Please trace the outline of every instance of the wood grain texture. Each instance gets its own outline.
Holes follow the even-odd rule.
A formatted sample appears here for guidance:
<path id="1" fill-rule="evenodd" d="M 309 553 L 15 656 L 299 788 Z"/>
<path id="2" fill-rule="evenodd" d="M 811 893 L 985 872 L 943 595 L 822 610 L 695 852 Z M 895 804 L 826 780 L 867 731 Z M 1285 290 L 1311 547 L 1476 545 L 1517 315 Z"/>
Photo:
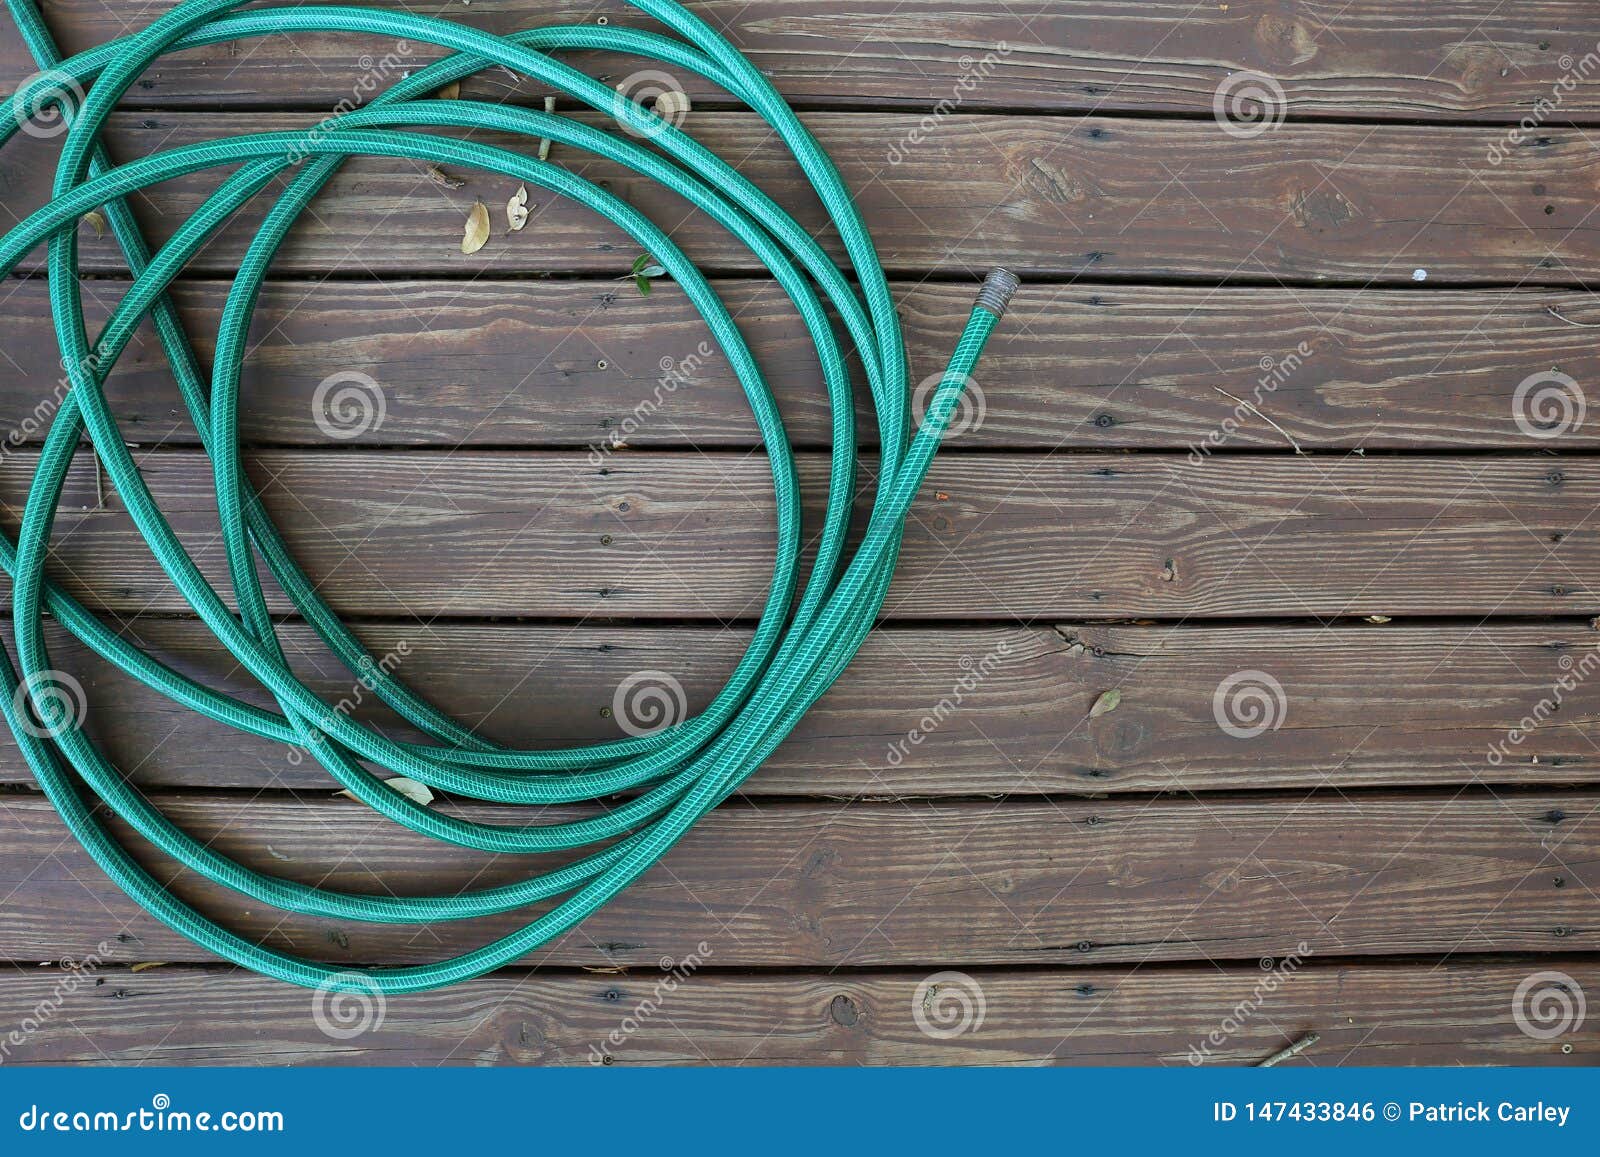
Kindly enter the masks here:
<path id="1" fill-rule="evenodd" d="M 1578 457 L 1347 457 L 1106 455 L 970 455 L 937 459 L 913 510 L 884 616 L 970 620 L 1220 616 L 1595 615 L 1600 603 L 1588 577 L 1600 571 L 1600 538 L 1590 514 L 1600 502 L 1600 461 Z M 347 615 L 738 618 L 755 616 L 766 596 L 773 553 L 771 481 L 765 457 L 738 453 L 617 453 L 597 468 L 583 452 L 329 452 L 283 450 L 252 454 L 253 475 L 297 553 L 332 604 Z M 82 465 L 65 496 L 54 555 L 62 581 L 93 604 L 126 613 L 185 609 L 111 493 L 99 508 L 91 466 Z M 142 473 L 175 527 L 215 582 L 227 583 L 215 521 L 212 472 L 198 451 L 145 452 Z M 813 528 L 826 490 L 824 460 L 807 455 L 801 476 Z M 25 493 L 30 456 L 18 451 L 0 482 L 0 500 L 16 505 Z"/>
<path id="2" fill-rule="evenodd" d="M 1530 375 L 1557 367 L 1581 384 L 1600 381 L 1600 351 L 1586 325 L 1600 316 L 1588 294 L 1547 291 L 1429 293 L 1124 287 L 1094 289 L 1024 286 L 981 365 L 982 420 L 965 430 L 951 449 L 1184 449 L 1215 444 L 1218 450 L 1307 448 L 1547 448 L 1518 425 L 1517 385 Z M 583 446 L 617 437 L 634 446 L 749 446 L 758 438 L 745 396 L 721 352 L 701 353 L 709 333 L 675 285 L 662 285 L 645 299 L 623 282 L 594 280 L 571 283 L 510 282 L 271 283 L 259 307 L 244 382 L 243 438 L 254 443 L 327 446 L 314 412 L 317 386 L 332 373 L 357 372 L 375 376 L 385 392 L 384 420 L 349 444 L 440 447 Z M 781 289 L 754 281 L 727 281 L 718 286 L 771 382 L 795 445 L 826 446 L 830 430 L 817 360 Z M 1 348 L 13 372 L 0 377 L 0 424 L 36 442 L 35 406 L 55 394 L 61 375 L 45 285 L 29 279 L 9 287 Z M 130 441 L 171 445 L 196 444 L 153 332 L 146 331 L 112 376 L 110 390 Z M 941 368 L 971 308 L 972 292 L 962 285 L 898 285 L 914 382 Z M 184 282 L 176 295 L 203 358 L 209 361 L 226 283 Z M 123 291 L 115 282 L 85 281 L 86 301 L 97 323 Z M 1600 447 L 1600 422 L 1586 421 L 1548 445 L 1562 449 Z M 877 431 L 863 403 L 857 430 L 872 445 Z"/>
<path id="3" fill-rule="evenodd" d="M 697 951 L 720 967 L 1140 963 L 1165 960 L 1253 961 L 1262 956 L 1488 952 L 1594 952 L 1600 943 L 1592 912 L 1600 875 L 1600 794 L 1490 794 L 1451 796 L 1256 796 L 1243 799 L 836 804 L 729 803 L 706 817 L 662 862 L 582 926 L 528 958 L 553 965 L 643 965 Z M 487 857 L 415 836 L 345 798 L 311 802 L 188 795 L 158 799 L 163 812 L 199 839 L 275 874 L 341 890 L 444 894 L 522 877 L 536 864 L 530 857 Z M 99 953 L 107 960 L 199 961 L 209 957 L 139 909 L 93 866 L 40 796 L 11 794 L 0 809 L 0 894 L 9 896 L 0 930 L 0 959 L 31 961 Z M 178 891 L 243 934 L 289 952 L 349 964 L 421 962 L 491 940 L 528 919 L 527 912 L 418 929 L 290 917 L 183 877 Z M 526 810 L 473 806 L 461 812 L 491 822 L 527 821 Z M 149 860 L 161 880 L 173 869 Z"/>
<path id="4" fill-rule="evenodd" d="M 960 94 L 964 106 L 1211 114 L 1215 90 L 1237 69 L 1276 77 L 1293 116 L 1521 118 L 1538 98 L 1549 98 L 1568 57 L 1583 57 L 1600 37 L 1600 21 L 1582 0 L 1538 0 L 1511 10 L 1487 0 L 1459 0 L 1430 6 L 1425 16 L 1397 0 L 1328 4 L 1258 0 L 1199 8 L 1170 0 L 1129 8 L 1112 0 L 1077 3 L 1046 0 L 998 5 L 870 0 L 843 6 L 809 0 L 696 0 L 691 9 L 723 31 L 792 101 L 930 107 Z M 129 96 L 141 105 L 168 107 L 297 103 L 323 108 L 346 96 L 360 73 L 359 56 L 388 46 L 371 37 L 296 35 L 291 43 L 275 40 L 209 48 L 165 58 Z M 608 16 L 614 23 L 650 27 L 651 22 L 618 0 L 551 4 L 509 0 L 478 11 L 452 5 L 450 18 L 497 32 Z M 63 45 L 76 51 L 126 33 L 122 16 L 92 0 L 51 0 L 47 16 Z M 530 84 L 515 88 L 498 72 L 464 88 L 468 96 L 532 99 L 542 92 Z M 1591 74 L 1562 100 L 1561 118 L 1591 119 L 1600 107 Z M 619 81 L 646 64 L 630 58 L 577 56 L 585 71 Z M 35 69 L 14 40 L 0 49 L 0 81 L 8 88 Z M 173 0 L 157 0 L 139 11 L 137 27 L 171 6 Z M 686 75 L 681 82 L 698 98 L 723 95 Z M 421 45 L 403 59 L 409 68 L 431 57 Z M 998 57 L 992 69 L 980 63 L 988 52 Z"/>
<path id="5" fill-rule="evenodd" d="M 1431 286 L 1481 284 L 1575 286 L 1600 278 L 1600 233 L 1591 226 L 1599 161 L 1581 129 L 1554 128 L 1523 142 L 1498 166 L 1487 159 L 1504 129 L 1288 123 L 1249 139 L 1230 135 L 1212 121 L 950 115 L 908 149 L 918 117 L 883 113 L 812 113 L 804 118 L 841 170 L 889 271 L 976 277 L 993 264 L 1008 264 L 1025 276 L 1262 281 L 1271 284 L 1414 285 L 1414 270 L 1423 270 Z M 468 257 L 460 254 L 461 225 L 476 199 L 501 206 L 517 186 L 511 179 L 467 173 L 456 190 L 431 181 L 422 162 L 358 158 L 344 168 L 293 231 L 273 267 L 279 273 L 507 275 L 532 272 L 577 272 L 623 279 L 640 247 L 578 205 L 539 193 L 529 227 Z M 788 153 L 753 114 L 705 113 L 695 120 L 694 134 L 763 188 L 812 233 L 823 234 L 828 221 Z M 760 272 L 751 254 L 661 186 L 604 162 L 568 152 L 560 158 L 655 219 L 708 272 Z M 107 141 L 118 159 L 237 133 L 309 128 L 310 114 L 124 113 L 111 120 Z M 153 240 L 165 240 L 216 183 L 212 174 L 164 183 L 135 204 Z M 0 189 L 16 213 L 47 200 L 49 145 L 0 153 Z M 259 198 L 198 256 L 193 271 L 230 276 L 264 209 Z M 113 239 L 107 236 L 83 243 L 83 269 L 111 273 L 123 267 Z M 490 133 L 473 139 L 522 146 Z"/>
<path id="6" fill-rule="evenodd" d="M 1003 796 L 1483 784 L 1592 784 L 1600 757 L 1592 738 L 1600 718 L 1600 692 L 1588 675 L 1600 665 L 1600 634 L 1583 627 L 1500 625 L 1485 627 L 1202 628 L 1075 625 L 1051 628 L 882 628 L 742 792 L 746 796 Z M 749 631 L 711 628 L 565 627 L 440 623 L 432 625 L 363 624 L 357 629 L 371 649 L 453 715 L 498 741 L 519 746 L 573 745 L 622 737 L 615 713 L 617 690 L 637 671 L 658 672 L 653 685 L 676 679 L 692 712 L 708 704 L 742 653 Z M 85 687 L 90 732 L 131 779 L 146 787 L 333 788 L 319 763 L 200 718 L 91 657 L 60 630 L 50 630 L 52 661 Z M 201 681 L 267 707 L 269 700 L 198 623 L 146 618 L 118 627 L 140 646 Z M 279 635 L 304 677 L 326 700 L 397 735 L 413 735 L 332 659 L 303 625 L 288 624 Z M 32 775 L 7 733 L 0 748 L 0 782 L 29 783 Z M 1116 712 L 1090 719 L 1091 705 L 1111 688 L 1122 695 Z M 1261 690 L 1261 714 L 1250 714 L 1248 695 Z"/>
<path id="7" fill-rule="evenodd" d="M 648 965 L 621 975 L 503 974 L 435 992 L 388 998 L 379 1024 L 349 1040 L 333 1040 L 318 1030 L 312 1014 L 314 994 L 258 977 L 173 967 L 132 974 L 115 967 L 75 976 L 31 967 L 0 976 L 0 1025 L 26 1022 L 43 1001 L 60 1010 L 5 1057 L 18 1064 L 275 1065 L 889 1064 L 1108 1065 L 1254 1064 L 1312 1029 L 1321 1039 L 1296 1065 L 1594 1064 L 1600 1056 L 1600 1030 L 1593 1017 L 1555 1039 L 1538 1040 L 1520 1031 L 1509 1014 L 1517 987 L 1532 969 L 1527 964 L 1447 962 L 1441 965 L 1321 965 L 1313 959 L 1271 976 L 1254 967 L 1110 969 L 1086 968 L 1069 972 L 983 971 L 971 978 L 982 989 L 983 1013 L 968 1032 L 934 1040 L 917 1027 L 927 972 L 740 977 L 702 970 L 656 993 L 666 974 Z M 1592 993 L 1600 982 L 1600 967 L 1579 961 L 1563 965 L 1574 982 Z"/>

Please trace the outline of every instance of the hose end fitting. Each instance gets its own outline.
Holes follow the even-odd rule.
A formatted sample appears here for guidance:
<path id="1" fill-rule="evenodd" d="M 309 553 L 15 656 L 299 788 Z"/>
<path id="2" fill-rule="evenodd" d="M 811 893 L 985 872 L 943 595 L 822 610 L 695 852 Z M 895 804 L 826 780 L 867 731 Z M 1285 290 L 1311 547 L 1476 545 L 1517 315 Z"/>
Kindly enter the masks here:
<path id="1" fill-rule="evenodd" d="M 1013 273 L 1003 267 L 993 267 L 988 273 L 977 295 L 975 307 L 989 312 L 997 318 L 1003 317 L 1010 299 L 1020 286 L 1020 279 Z"/>

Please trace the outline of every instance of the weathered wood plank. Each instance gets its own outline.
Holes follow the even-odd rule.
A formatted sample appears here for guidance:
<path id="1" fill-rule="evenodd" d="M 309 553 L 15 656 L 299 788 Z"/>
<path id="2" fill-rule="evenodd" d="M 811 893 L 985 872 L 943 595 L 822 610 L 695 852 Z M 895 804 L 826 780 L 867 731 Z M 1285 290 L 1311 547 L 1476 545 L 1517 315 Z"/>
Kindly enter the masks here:
<path id="1" fill-rule="evenodd" d="M 502 973 L 443 991 L 394 997 L 349 1026 L 372 1026 L 348 1039 L 333 1039 L 316 1028 L 313 994 L 258 977 L 173 967 L 132 974 L 113 968 L 72 975 L 34 968 L 0 976 L 0 1026 L 32 1023 L 41 1004 L 55 1010 L 5 1058 L 21 1064 L 261 1065 L 902 1064 L 1253 1064 L 1313 1029 L 1321 1039 L 1297 1065 L 1593 1064 L 1600 1055 L 1600 1028 L 1593 1015 L 1556 1038 L 1540 1040 L 1520 1030 L 1510 1013 L 1519 983 L 1552 962 L 1325 966 L 1312 959 L 1268 974 L 1255 967 L 1073 970 L 1070 974 L 1017 971 L 979 972 L 962 989 L 974 1010 L 967 1030 L 938 1040 L 918 1028 L 927 972 L 740 977 L 700 970 L 665 988 L 665 974 L 650 966 L 620 976 Z M 1573 982 L 1592 993 L 1600 983 L 1600 968 L 1586 961 L 1561 962 Z M 943 1031 L 961 1024 L 953 977 L 945 979 L 950 1021 L 927 1021 Z"/>
<path id="2" fill-rule="evenodd" d="M 1530 375 L 1557 366 L 1580 384 L 1600 381 L 1600 352 L 1585 325 L 1597 317 L 1589 295 L 1551 291 L 1419 293 L 1126 287 L 1093 289 L 1027 286 L 981 365 L 982 413 L 953 448 L 1191 448 L 1220 436 L 1222 448 L 1368 448 L 1543 447 L 1518 425 L 1517 385 Z M 270 283 L 257 313 L 244 385 L 243 437 L 255 443 L 327 445 L 314 413 L 318 385 L 332 373 L 365 373 L 379 380 L 386 401 L 382 422 L 349 443 L 430 446 L 582 446 L 621 436 L 631 445 L 746 446 L 757 437 L 743 392 L 700 321 L 676 286 L 662 285 L 648 298 L 610 280 L 575 282 Z M 736 280 L 719 286 L 773 384 L 795 445 L 825 446 L 830 429 L 816 359 L 780 289 Z M 9 373 L 0 378 L 0 425 L 41 440 L 34 407 L 56 393 L 61 374 L 45 284 L 15 282 L 6 298 Z M 196 443 L 159 349 L 148 332 L 120 365 L 110 386 L 130 439 L 164 446 Z M 971 307 L 972 291 L 959 285 L 898 286 L 914 381 L 940 369 Z M 227 283 L 182 283 L 176 295 L 207 361 Z M 121 293 L 114 283 L 86 281 L 88 305 L 97 322 Z M 1560 449 L 1600 447 L 1600 422 L 1585 422 L 1561 435 Z M 870 445 L 877 430 L 863 406 L 857 429 Z"/>
<path id="3" fill-rule="evenodd" d="M 1589 515 L 1600 502 L 1600 461 L 1581 457 L 1316 457 L 1223 455 L 1192 464 L 1185 455 L 969 455 L 938 459 L 914 507 L 885 616 L 972 620 L 1214 616 L 1595 615 L 1600 603 L 1587 577 L 1600 571 L 1600 537 Z M 765 598 L 773 551 L 770 475 L 764 456 L 733 453 L 617 453 L 597 468 L 584 452 L 290 452 L 256 452 L 252 469 L 267 502 L 329 601 L 348 615 L 734 618 L 755 616 Z M 66 496 L 56 552 L 63 582 L 97 605 L 127 613 L 185 609 L 112 494 L 99 509 L 91 467 L 82 465 Z M 142 465 L 149 485 L 202 566 L 225 585 L 211 470 L 197 451 L 146 453 Z M 824 460 L 807 455 L 801 477 L 815 527 L 826 488 Z M 16 452 L 0 485 L 0 501 L 19 503 L 28 479 L 29 452 Z"/>
<path id="4" fill-rule="evenodd" d="M 1494 166 L 1486 159 L 1503 129 L 1289 123 L 1252 139 L 1227 134 L 1214 122 L 952 115 L 907 151 L 918 117 L 892 114 L 812 113 L 805 118 L 839 166 L 870 229 L 886 269 L 976 276 L 992 264 L 1009 264 L 1025 275 L 1107 279 L 1254 279 L 1287 284 L 1412 285 L 1418 268 L 1437 284 L 1577 285 L 1600 278 L 1600 232 L 1589 226 L 1597 160 L 1583 130 L 1553 127 Z M 462 222 L 476 199 L 501 206 L 517 185 L 506 178 L 464 173 L 461 188 L 444 189 L 417 162 L 359 158 L 346 166 L 292 233 L 273 268 L 282 273 L 406 274 L 421 271 L 467 275 L 565 271 L 623 278 L 639 247 L 577 204 L 541 195 L 530 226 L 467 257 L 459 253 Z M 827 226 L 820 206 L 764 124 L 750 114 L 706 113 L 696 120 L 696 135 L 765 189 L 813 233 Z M 718 272 L 758 271 L 750 253 L 657 184 L 605 163 L 568 155 L 573 166 L 665 225 L 703 267 Z M 233 133 L 306 128 L 308 114 L 124 113 L 112 121 L 108 143 L 120 159 Z M 165 239 L 215 185 L 213 174 L 163 184 L 136 204 L 153 239 Z M 48 146 L 31 146 L 0 154 L 0 183 L 14 212 L 44 203 L 49 185 Z M 257 203 L 200 254 L 193 270 L 230 276 L 263 208 Z M 89 272 L 121 269 L 113 238 L 85 239 L 82 264 Z"/>
<path id="5" fill-rule="evenodd" d="M 1588 676 L 1600 663 L 1599 634 L 1581 627 L 1180 628 L 1082 625 L 1058 628 L 882 628 L 763 769 L 741 788 L 745 795 L 899 796 L 1064 794 L 1474 784 L 1592 783 L 1597 759 L 1591 736 L 1600 722 L 1600 690 Z M 358 630 L 376 655 L 456 717 L 501 742 L 521 746 L 572 745 L 618 738 L 617 693 L 630 676 L 646 671 L 692 712 L 708 704 L 742 653 L 748 631 L 704 628 L 551 627 L 439 623 L 362 625 Z M 90 731 L 134 781 L 149 786 L 332 789 L 328 775 L 305 756 L 203 720 L 84 653 L 63 631 L 51 629 L 53 661 L 84 686 Z M 203 682 L 268 707 L 268 699 L 198 623 L 144 618 L 124 626 L 127 637 Z M 329 656 L 304 625 L 288 624 L 279 633 L 304 678 L 329 702 L 349 704 L 351 715 L 411 735 Z M 7 733 L 0 742 L 0 782 L 29 782 L 31 774 Z M 1122 695 L 1115 713 L 1090 720 L 1092 703 L 1110 688 Z M 1516 743 L 1508 737 L 1529 718 L 1541 719 Z M 1250 693 L 1262 693 L 1260 716 L 1246 710 Z M 1539 706 L 1560 697 L 1558 713 Z"/>
<path id="6" fill-rule="evenodd" d="M 958 97 L 964 107 L 1211 112 L 1216 88 L 1237 69 L 1275 76 L 1294 116 L 1521 118 L 1551 93 L 1567 68 L 1575 84 L 1557 110 L 1562 119 L 1591 118 L 1600 108 L 1592 75 L 1562 62 L 1593 51 L 1600 29 L 1593 8 L 1576 0 L 1539 0 L 1510 9 L 1487 0 L 1431 5 L 1425 17 L 1395 0 L 1365 0 L 1337 5 L 1261 2 L 1201 7 L 1162 0 L 1133 9 L 1109 0 L 1070 4 L 1049 0 L 997 5 L 921 2 L 913 9 L 884 0 L 867 0 L 844 7 L 807 0 L 697 0 L 689 7 L 724 31 L 792 100 L 820 103 L 875 103 L 929 107 Z M 360 56 L 388 46 L 370 38 L 298 35 L 292 40 L 213 47 L 167 58 L 143 79 L 130 98 L 151 106 L 284 105 L 332 106 L 361 75 Z M 452 5 L 450 18 L 497 32 L 607 17 L 616 23 L 650 27 L 651 22 L 618 0 L 555 5 L 511 0 L 478 11 Z M 63 45 L 77 51 L 125 33 L 123 16 L 93 0 L 51 0 L 47 14 Z M 0 51 L 0 81 L 7 89 L 34 70 L 21 45 L 10 39 Z M 579 56 L 584 71 L 619 81 L 645 65 L 632 58 Z M 515 88 L 496 73 L 464 91 L 494 99 L 536 97 L 534 86 Z M 174 0 L 158 0 L 140 9 L 139 26 L 169 7 Z M 680 82 L 697 97 L 723 95 L 685 75 Z M 409 69 L 430 57 L 420 45 L 402 59 Z"/>
<path id="7" fill-rule="evenodd" d="M 1247 960 L 1284 954 L 1357 956 L 1405 953 L 1596 951 L 1600 941 L 1592 909 L 1600 877 L 1600 794 L 1457 794 L 1451 796 L 1267 797 L 1200 802 L 1131 800 L 916 804 L 729 804 L 708 817 L 659 866 L 575 931 L 530 958 L 554 964 L 653 966 L 663 955 L 681 959 L 704 942 L 718 967 L 1140 963 L 1161 960 Z M 487 857 L 423 839 L 342 798 L 309 803 L 190 795 L 159 800 L 166 815 L 216 849 L 274 873 L 335 889 L 443 894 L 518 878 L 535 865 L 530 857 Z M 86 858 L 42 797 L 12 794 L 0 809 L 0 895 L 9 896 L 0 930 L 0 959 L 34 961 L 99 952 L 108 960 L 196 961 L 208 958 L 121 895 Z M 290 917 L 185 878 L 176 885 L 202 909 L 272 946 L 352 965 L 430 960 L 491 939 L 528 918 L 525 913 L 429 927 L 371 926 Z M 524 810 L 477 806 L 461 810 L 487 822 L 513 822 Z"/>

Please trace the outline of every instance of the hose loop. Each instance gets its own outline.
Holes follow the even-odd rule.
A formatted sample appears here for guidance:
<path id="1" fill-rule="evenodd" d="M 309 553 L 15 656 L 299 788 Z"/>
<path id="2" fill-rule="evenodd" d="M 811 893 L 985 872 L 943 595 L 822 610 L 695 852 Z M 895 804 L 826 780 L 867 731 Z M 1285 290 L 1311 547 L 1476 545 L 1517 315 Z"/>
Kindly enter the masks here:
<path id="1" fill-rule="evenodd" d="M 515 931 L 443 962 L 365 973 L 363 991 L 400 992 L 440 987 L 509 963 L 573 927 L 660 859 L 692 826 L 758 768 L 853 657 L 880 612 L 898 554 L 906 513 L 1016 278 L 998 271 L 986 282 L 919 428 L 910 425 L 906 354 L 887 279 L 849 191 L 832 162 L 765 77 L 718 33 L 673 0 L 629 0 L 674 35 L 598 25 L 543 27 L 501 38 L 443 19 L 353 6 L 246 8 L 246 0 L 185 0 L 141 30 L 63 61 L 32 0 L 5 0 L 42 73 L 13 94 L 14 124 L 0 126 L 0 144 L 13 138 L 31 114 L 60 116 L 66 129 L 50 202 L 0 238 L 0 276 L 44 245 L 56 335 L 70 384 L 41 448 L 16 542 L 0 539 L 0 563 L 12 577 L 17 660 L 0 650 L 0 706 L 37 778 L 73 833 L 114 881 L 158 919 L 220 957 L 304 987 L 351 987 L 350 971 L 260 947 L 201 914 L 138 864 L 91 806 L 101 803 L 157 848 L 200 876 L 287 912 L 387 924 L 465 919 L 558 900 Z M 238 423 L 246 339 L 263 283 L 293 224 L 351 156 L 396 158 L 493 172 L 579 203 L 622 230 L 661 265 L 694 305 L 742 386 L 770 463 L 776 517 L 773 577 L 747 651 L 705 710 L 659 729 L 560 751 L 495 745 L 447 715 L 371 653 L 319 595 L 245 474 Z M 230 728 L 305 749 L 349 792 L 387 818 L 425 836 L 492 853 L 577 852 L 565 866 L 517 882 L 447 895 L 398 897 L 321 889 L 247 867 L 180 829 L 135 788 L 45 685 L 55 672 L 42 627 L 46 610 L 108 662 L 176 702 Z M 365 105 L 294 132 L 251 133 L 162 150 L 113 168 L 99 140 L 108 114 L 148 68 L 173 51 L 294 32 L 361 34 L 441 47 L 450 54 L 404 78 Z M 819 526 L 803 526 L 798 473 L 780 412 L 758 364 L 715 288 L 665 231 L 605 188 L 535 154 L 540 138 L 625 167 L 671 190 L 743 243 L 783 289 L 814 344 L 833 421 L 827 504 Z M 64 483 L 84 433 L 154 557 L 195 613 L 277 703 L 267 710 L 209 688 L 144 652 L 46 576 L 46 559 Z M 581 48 L 624 53 L 699 75 L 756 111 L 791 151 L 843 242 L 845 270 L 777 203 L 679 126 L 551 55 Z M 145 317 L 151 318 L 212 471 L 230 586 L 219 592 L 177 537 L 131 456 L 103 386 Z M 401 742 L 324 701 L 289 668 L 256 566 L 258 556 L 293 606 L 353 677 L 427 737 Z M 197 252 L 248 203 L 272 199 L 240 262 L 217 327 L 211 373 L 205 375 L 167 290 Z M 101 207 L 133 273 L 126 293 L 95 340 L 87 334 L 78 271 L 78 221 Z M 612 118 L 623 132 L 605 132 L 571 117 L 468 100 L 425 99 L 446 85 L 493 66 L 509 68 Z M 562 821 L 488 825 L 412 801 L 368 767 L 468 799 L 527 805 L 573 804 L 631 792 L 623 804 Z M 154 254 L 140 235 L 124 198 L 167 180 L 221 167 L 233 171 Z M 857 470 L 854 391 L 829 310 L 842 321 L 872 400 L 882 461 L 869 524 L 859 547 L 846 544 Z M 449 133 L 486 129 L 515 136 L 523 147 L 506 149 Z M 801 547 L 808 534 L 819 542 L 811 571 L 801 575 Z"/>

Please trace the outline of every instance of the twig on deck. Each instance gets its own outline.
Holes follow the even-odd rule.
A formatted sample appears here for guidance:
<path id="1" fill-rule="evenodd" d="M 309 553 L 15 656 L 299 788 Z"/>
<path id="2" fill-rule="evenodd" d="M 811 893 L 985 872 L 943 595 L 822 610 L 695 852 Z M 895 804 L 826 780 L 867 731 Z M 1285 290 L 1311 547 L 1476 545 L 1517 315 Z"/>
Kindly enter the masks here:
<path id="1" fill-rule="evenodd" d="M 1214 390 L 1260 418 L 1283 436 L 1297 454 L 1305 453 L 1291 435 L 1252 403 L 1237 397 L 1219 387 L 1212 386 Z"/>
<path id="2" fill-rule="evenodd" d="M 1311 1032 L 1294 1043 L 1261 1061 L 1256 1067 L 1272 1067 L 1284 1061 L 1291 1059 L 1318 1042 L 1320 1038 L 1318 1033 Z"/>
<path id="3" fill-rule="evenodd" d="M 538 148 L 538 159 L 543 162 L 548 159 L 551 148 L 551 141 L 547 138 L 541 138 Z M 544 112 L 549 113 L 554 113 L 556 108 L 556 99 L 554 95 L 546 95 L 543 100 Z"/>
<path id="4" fill-rule="evenodd" d="M 1566 324 L 1580 328 L 1600 329 L 1600 323 L 1590 323 L 1577 321 L 1563 315 L 1554 306 L 1546 305 L 1544 310 L 1552 317 Z"/>

